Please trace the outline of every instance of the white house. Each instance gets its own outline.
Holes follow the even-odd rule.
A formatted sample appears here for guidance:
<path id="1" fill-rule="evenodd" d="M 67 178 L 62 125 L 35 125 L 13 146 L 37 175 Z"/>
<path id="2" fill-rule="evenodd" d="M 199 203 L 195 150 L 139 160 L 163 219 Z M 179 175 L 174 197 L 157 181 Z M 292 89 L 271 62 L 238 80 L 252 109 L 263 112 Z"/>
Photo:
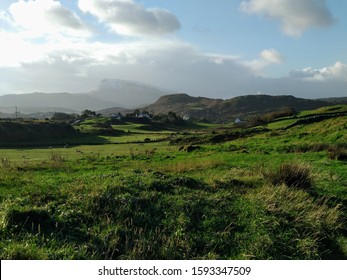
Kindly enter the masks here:
<path id="1" fill-rule="evenodd" d="M 121 120 L 122 118 L 123 117 L 119 114 L 113 114 L 110 116 L 112 119 Z"/>
<path id="2" fill-rule="evenodd" d="M 137 115 L 137 118 L 145 118 L 150 119 L 152 118 L 148 115 L 150 114 L 145 113 L 141 113 Z"/>
<path id="3" fill-rule="evenodd" d="M 236 118 L 237 119 L 233 122 L 236 124 L 244 123 L 244 121 L 240 120 L 242 119 Z"/>

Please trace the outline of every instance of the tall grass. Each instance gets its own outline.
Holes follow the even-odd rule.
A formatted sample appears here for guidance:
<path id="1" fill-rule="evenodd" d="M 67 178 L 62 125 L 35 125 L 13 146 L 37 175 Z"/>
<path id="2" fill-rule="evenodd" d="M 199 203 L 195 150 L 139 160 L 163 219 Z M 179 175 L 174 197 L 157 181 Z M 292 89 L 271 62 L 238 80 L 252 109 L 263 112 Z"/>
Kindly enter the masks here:
<path id="1" fill-rule="evenodd" d="M 329 150 L 329 158 L 335 160 L 343 161 L 347 161 L 347 148 L 343 146 L 335 145 L 333 146 L 331 146 Z"/>
<path id="2" fill-rule="evenodd" d="M 88 191 L 80 186 L 64 194 L 53 190 L 49 198 L 45 198 L 45 194 L 34 193 L 15 203 L 10 201 L 5 203 L 1 211 L 3 223 L 0 232 L 0 240 L 6 249 L 0 252 L 1 259 L 22 258 L 36 259 L 53 258 L 104 259 L 309 259 L 330 258 L 339 252 L 328 245 L 335 240 L 341 226 L 341 215 L 339 207 L 331 207 L 324 201 L 316 201 L 305 191 L 283 185 L 274 186 L 266 184 L 254 185 L 249 181 L 231 178 L 211 184 L 186 176 L 147 171 L 123 173 L 108 179 L 108 187 L 93 188 Z M 9 243 L 8 236 L 14 244 Z M 40 200 L 41 204 L 33 201 Z"/>
<path id="3" fill-rule="evenodd" d="M 225 145 L 204 145 L 198 150 L 190 153 L 177 151 L 179 147 L 153 143 L 147 144 L 88 146 L 69 149 L 2 150 L 1 158 L 9 160 L 0 161 L 0 259 L 325 259 L 346 258 L 343 248 L 345 225 L 345 209 L 336 203 L 346 204 L 344 161 L 337 160 L 340 152 L 331 151 L 331 161 L 326 156 L 335 135 L 325 131 L 319 141 L 312 141 L 315 135 L 307 132 L 309 127 L 294 129 L 235 140 Z M 323 194 L 334 196 L 334 200 L 321 198 Z M 274 167 L 259 169 L 260 164 Z M 283 150 L 290 145 L 298 149 Z M 309 125 L 314 130 L 317 124 Z M 344 140 L 341 136 L 339 147 Z"/>
<path id="4" fill-rule="evenodd" d="M 285 162 L 275 169 L 270 171 L 266 170 L 263 172 L 264 176 L 268 181 L 274 185 L 284 184 L 289 187 L 293 187 L 298 188 L 305 190 L 311 190 L 313 186 L 313 179 L 311 170 L 310 166 L 304 163 L 294 162 Z"/>
<path id="5" fill-rule="evenodd" d="M 255 239 L 249 245 L 249 249 L 248 254 L 252 254 L 258 257 L 263 258 L 287 259 L 299 259 L 342 258 L 342 252 L 332 250 L 332 245 L 343 225 L 343 216 L 339 204 L 331 207 L 327 201 L 323 199 L 317 200 L 313 198 L 305 191 L 294 189 L 282 184 L 275 188 L 271 185 L 265 185 L 257 191 L 249 194 L 249 198 L 258 210 L 249 222 L 251 223 L 255 220 L 260 220 L 256 227 L 251 228 L 251 236 L 256 237 L 255 231 L 260 232 L 265 235 L 260 239 Z"/>
<path id="6" fill-rule="evenodd" d="M 207 170 L 223 166 L 225 165 L 225 161 L 221 159 L 186 159 L 188 160 L 180 161 L 170 162 L 166 164 L 159 167 L 158 169 L 164 172 L 182 173 L 199 170 Z"/>

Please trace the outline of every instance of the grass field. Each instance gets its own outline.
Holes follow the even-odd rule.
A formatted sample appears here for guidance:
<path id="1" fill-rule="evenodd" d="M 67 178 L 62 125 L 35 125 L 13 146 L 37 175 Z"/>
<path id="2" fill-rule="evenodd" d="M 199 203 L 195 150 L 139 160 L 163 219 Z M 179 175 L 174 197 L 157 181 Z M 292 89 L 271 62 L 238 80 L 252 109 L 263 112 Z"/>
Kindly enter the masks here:
<path id="1" fill-rule="evenodd" d="M 45 143 L 36 147 L 4 148 L 0 149 L 0 259 L 347 259 L 346 221 L 347 193 L 347 117 L 337 117 L 318 122 L 296 126 L 283 131 L 276 122 L 255 134 L 243 135 L 236 139 L 215 143 L 201 141 L 197 146 L 181 140 L 192 136 L 204 139 L 228 133 L 234 128 L 227 126 L 201 124 L 179 129 L 145 130 L 143 125 L 130 123 L 112 126 L 117 133 L 109 135 L 95 135 L 95 122 L 91 121 L 81 124 L 83 130 L 102 140 L 96 145 L 54 145 L 50 147 Z M 169 140 L 180 138 L 182 143 Z"/>

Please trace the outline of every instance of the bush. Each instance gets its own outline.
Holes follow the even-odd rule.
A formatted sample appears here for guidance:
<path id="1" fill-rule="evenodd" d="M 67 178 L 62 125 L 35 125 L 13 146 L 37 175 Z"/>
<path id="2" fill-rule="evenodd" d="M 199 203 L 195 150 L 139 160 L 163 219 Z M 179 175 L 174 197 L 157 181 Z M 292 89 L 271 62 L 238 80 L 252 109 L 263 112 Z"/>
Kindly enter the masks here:
<path id="1" fill-rule="evenodd" d="M 347 150 L 345 148 L 338 146 L 334 146 L 329 149 L 329 158 L 333 160 L 347 161 Z"/>
<path id="2" fill-rule="evenodd" d="M 73 121 L 76 119 L 76 115 L 74 114 L 69 114 L 61 112 L 55 112 L 52 117 L 51 120 L 58 121 L 68 122 Z"/>
<path id="3" fill-rule="evenodd" d="M 302 189 L 306 190 L 310 190 L 313 184 L 313 180 L 311 174 L 311 169 L 308 165 L 301 163 L 283 163 L 276 169 L 269 172 L 265 172 L 264 176 L 268 181 L 274 185 L 284 184 L 289 187 L 293 187 Z"/>

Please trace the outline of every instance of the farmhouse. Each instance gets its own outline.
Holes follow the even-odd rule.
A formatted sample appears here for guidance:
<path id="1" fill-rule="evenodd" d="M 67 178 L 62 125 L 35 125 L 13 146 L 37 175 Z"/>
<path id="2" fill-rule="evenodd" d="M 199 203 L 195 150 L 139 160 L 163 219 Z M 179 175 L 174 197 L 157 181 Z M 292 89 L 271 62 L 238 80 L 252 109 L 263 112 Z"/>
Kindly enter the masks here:
<path id="1" fill-rule="evenodd" d="M 150 114 L 145 113 L 141 113 L 137 115 L 137 118 L 143 118 L 150 119 L 152 118 L 148 115 Z"/>
<path id="2" fill-rule="evenodd" d="M 123 116 L 119 113 L 115 114 L 112 114 L 110 117 L 112 118 L 110 119 L 121 120 Z"/>
<path id="3" fill-rule="evenodd" d="M 242 121 L 240 118 L 236 118 L 234 122 L 236 124 L 240 124 L 245 122 L 246 121 Z"/>

